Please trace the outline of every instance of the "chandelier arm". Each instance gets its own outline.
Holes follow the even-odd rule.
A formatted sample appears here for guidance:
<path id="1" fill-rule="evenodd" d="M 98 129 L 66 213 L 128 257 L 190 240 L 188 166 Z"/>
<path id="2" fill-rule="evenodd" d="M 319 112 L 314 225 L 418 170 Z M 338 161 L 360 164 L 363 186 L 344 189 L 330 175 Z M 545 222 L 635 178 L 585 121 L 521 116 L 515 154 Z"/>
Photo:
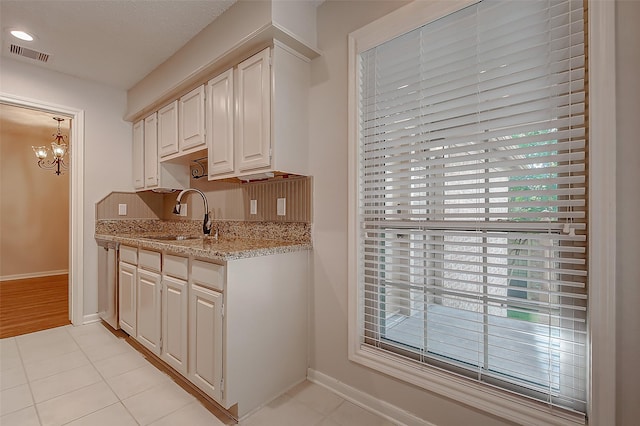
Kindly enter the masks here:
<path id="1" fill-rule="evenodd" d="M 56 174 L 60 174 L 59 170 L 68 170 L 68 166 L 63 159 L 56 159 L 52 160 L 46 159 L 40 159 L 37 163 L 40 168 L 50 170 L 57 169 Z"/>

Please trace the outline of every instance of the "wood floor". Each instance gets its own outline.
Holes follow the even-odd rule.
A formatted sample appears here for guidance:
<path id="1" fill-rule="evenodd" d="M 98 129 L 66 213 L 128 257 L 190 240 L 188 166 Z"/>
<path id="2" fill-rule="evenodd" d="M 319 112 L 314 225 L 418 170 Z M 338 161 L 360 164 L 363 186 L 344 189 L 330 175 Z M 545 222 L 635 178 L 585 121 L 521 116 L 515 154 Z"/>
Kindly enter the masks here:
<path id="1" fill-rule="evenodd" d="M 6 338 L 69 324 L 68 301 L 68 274 L 7 281 L 0 282 L 0 338 Z"/>

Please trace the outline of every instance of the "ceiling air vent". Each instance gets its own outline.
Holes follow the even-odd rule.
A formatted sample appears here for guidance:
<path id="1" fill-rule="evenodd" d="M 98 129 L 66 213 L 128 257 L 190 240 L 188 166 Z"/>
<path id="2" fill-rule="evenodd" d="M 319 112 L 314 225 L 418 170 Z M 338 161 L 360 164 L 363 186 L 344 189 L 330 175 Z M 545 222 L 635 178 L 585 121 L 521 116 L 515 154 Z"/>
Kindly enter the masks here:
<path id="1" fill-rule="evenodd" d="M 49 58 L 49 54 L 44 53 L 16 45 L 12 44 L 10 46 L 10 52 L 18 55 L 43 62 L 47 62 Z"/>

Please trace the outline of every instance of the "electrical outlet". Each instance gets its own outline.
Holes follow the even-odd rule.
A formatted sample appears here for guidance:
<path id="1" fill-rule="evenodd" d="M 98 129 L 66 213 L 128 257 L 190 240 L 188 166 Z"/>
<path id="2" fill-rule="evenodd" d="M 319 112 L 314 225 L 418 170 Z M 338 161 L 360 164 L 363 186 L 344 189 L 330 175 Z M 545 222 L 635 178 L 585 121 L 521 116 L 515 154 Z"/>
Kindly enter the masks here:
<path id="1" fill-rule="evenodd" d="M 286 198 L 278 198 L 277 201 L 277 215 L 280 216 L 285 216 L 286 214 Z"/>
<path id="2" fill-rule="evenodd" d="M 118 214 L 121 216 L 126 216 L 127 214 L 127 204 L 119 204 L 118 207 Z"/>
<path id="3" fill-rule="evenodd" d="M 181 204 L 180 210 L 180 214 L 178 215 L 185 217 L 187 216 L 187 204 Z"/>
<path id="4" fill-rule="evenodd" d="M 250 214 L 253 215 L 257 214 L 257 200 L 250 200 Z"/>

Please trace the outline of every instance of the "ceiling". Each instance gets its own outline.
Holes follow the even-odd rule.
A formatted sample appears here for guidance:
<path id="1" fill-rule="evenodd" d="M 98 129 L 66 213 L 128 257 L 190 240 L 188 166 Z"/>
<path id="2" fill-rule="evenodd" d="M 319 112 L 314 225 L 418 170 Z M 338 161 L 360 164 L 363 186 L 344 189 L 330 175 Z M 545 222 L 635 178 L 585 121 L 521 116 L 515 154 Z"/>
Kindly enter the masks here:
<path id="1" fill-rule="evenodd" d="M 122 89 L 129 89 L 174 53 L 233 4 L 237 0 L 0 0 L 1 56 L 11 58 L 38 66 Z M 47 63 L 19 55 L 10 51 L 10 44 L 49 55 Z M 36 36 L 35 40 L 27 42 L 16 39 L 9 34 L 10 29 L 20 29 Z"/>
<path id="2" fill-rule="evenodd" d="M 32 109 L 0 103 L 0 127 L 10 123 L 21 126 L 38 127 L 51 130 L 52 136 L 50 141 L 42 141 L 44 145 L 54 140 L 53 135 L 55 132 L 58 124 L 54 117 L 61 117 L 65 119 L 61 124 L 61 129 L 63 134 L 68 135 L 70 127 L 70 118 L 60 115 Z"/>

